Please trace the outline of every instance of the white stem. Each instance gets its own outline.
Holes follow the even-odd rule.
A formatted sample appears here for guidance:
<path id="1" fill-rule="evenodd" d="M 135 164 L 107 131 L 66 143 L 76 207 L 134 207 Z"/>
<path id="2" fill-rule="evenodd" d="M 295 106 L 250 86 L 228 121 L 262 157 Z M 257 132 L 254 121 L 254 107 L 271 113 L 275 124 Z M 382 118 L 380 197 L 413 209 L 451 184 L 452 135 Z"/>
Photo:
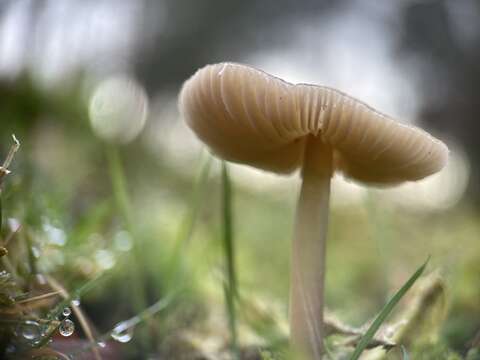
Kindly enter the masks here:
<path id="1" fill-rule="evenodd" d="M 323 352 L 323 339 L 324 335 L 323 320 L 325 264 L 325 248 L 329 210 L 330 182 L 332 171 L 332 153 L 330 147 L 322 142 L 320 137 L 310 137 L 307 141 L 305 151 L 302 175 L 303 181 L 297 209 L 296 220 L 291 256 L 290 322 L 291 342 L 296 355 L 304 359 L 311 359 L 320 360 Z"/>

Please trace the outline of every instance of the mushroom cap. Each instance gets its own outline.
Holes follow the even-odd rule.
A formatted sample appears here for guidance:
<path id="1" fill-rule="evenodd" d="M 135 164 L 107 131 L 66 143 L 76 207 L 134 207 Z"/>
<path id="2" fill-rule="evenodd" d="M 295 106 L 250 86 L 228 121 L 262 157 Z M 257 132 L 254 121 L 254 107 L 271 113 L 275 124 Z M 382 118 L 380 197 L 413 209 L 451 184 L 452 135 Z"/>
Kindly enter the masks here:
<path id="1" fill-rule="evenodd" d="M 290 173 L 302 166 L 304 145 L 310 136 L 318 136 L 333 149 L 334 167 L 347 177 L 361 182 L 385 185 L 418 180 L 439 171 L 447 163 L 448 149 L 444 143 L 418 128 L 399 123 L 362 102 L 337 90 L 328 87 L 304 84 L 292 84 L 249 66 L 233 63 L 220 63 L 205 66 L 184 83 L 179 98 L 179 107 L 189 126 L 214 154 L 228 161 L 245 164 L 276 173 Z"/>

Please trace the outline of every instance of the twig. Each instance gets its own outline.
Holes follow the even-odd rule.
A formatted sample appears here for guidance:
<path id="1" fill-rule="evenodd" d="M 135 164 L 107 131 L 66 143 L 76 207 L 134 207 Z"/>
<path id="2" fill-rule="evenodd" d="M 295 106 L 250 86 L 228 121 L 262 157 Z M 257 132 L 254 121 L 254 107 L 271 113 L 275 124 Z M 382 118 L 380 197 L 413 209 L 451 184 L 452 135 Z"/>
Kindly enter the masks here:
<path id="1" fill-rule="evenodd" d="M 347 325 L 342 323 L 337 319 L 330 314 L 326 314 L 324 322 L 324 328 L 325 333 L 329 335 L 336 334 L 343 335 L 349 337 L 344 341 L 340 343 L 344 346 L 356 346 L 362 337 L 364 336 L 365 332 L 359 329 L 351 327 Z M 398 345 L 395 342 L 376 336 L 372 338 L 366 348 L 373 348 L 381 346 L 386 349 L 390 349 Z"/>
<path id="2" fill-rule="evenodd" d="M 0 323 L 3 324 L 19 324 L 26 323 L 32 321 L 34 321 L 40 324 L 50 325 L 53 322 L 50 320 L 33 317 L 24 317 L 24 318 L 17 320 L 19 319 L 0 319 Z M 60 324 L 60 321 L 53 321 L 54 325 L 56 325 Z"/>
<path id="3" fill-rule="evenodd" d="M 72 310 L 78 319 L 81 326 L 87 338 L 91 343 L 96 343 L 91 329 L 85 316 L 79 306 L 73 304 Z M 69 294 L 56 280 L 49 276 L 46 276 L 46 280 L 49 285 L 53 290 L 58 292 L 64 299 L 69 299 Z M 95 360 L 102 360 L 102 358 L 98 348 L 92 346 L 92 352 L 94 356 Z"/>
<path id="4" fill-rule="evenodd" d="M 8 169 L 12 161 L 15 154 L 18 150 L 20 146 L 20 142 L 18 140 L 15 136 L 16 135 L 12 135 L 12 136 L 14 143 L 10 148 L 9 152 L 4 162 L 0 167 L 0 186 L 2 182 L 4 177 L 10 173 Z"/>
<path id="5" fill-rule="evenodd" d="M 387 339 L 376 338 L 372 338 L 368 343 L 366 346 L 366 349 L 370 349 L 378 347 L 382 347 L 387 350 L 388 350 L 397 346 L 397 344 Z M 356 347 L 361 340 L 364 335 L 362 334 L 363 335 L 353 336 L 346 340 L 340 343 L 344 346 L 351 346 Z"/>
<path id="6" fill-rule="evenodd" d="M 350 326 L 343 323 L 335 317 L 330 313 L 325 313 L 324 318 L 324 331 L 327 336 L 334 334 L 353 336 L 363 335 L 363 333 L 360 329 L 354 328 Z"/>
<path id="7" fill-rule="evenodd" d="M 20 304 L 32 302 L 55 296 L 60 294 L 60 291 L 56 291 L 52 292 L 44 294 L 29 298 L 18 301 L 16 301 L 16 304 Z"/>

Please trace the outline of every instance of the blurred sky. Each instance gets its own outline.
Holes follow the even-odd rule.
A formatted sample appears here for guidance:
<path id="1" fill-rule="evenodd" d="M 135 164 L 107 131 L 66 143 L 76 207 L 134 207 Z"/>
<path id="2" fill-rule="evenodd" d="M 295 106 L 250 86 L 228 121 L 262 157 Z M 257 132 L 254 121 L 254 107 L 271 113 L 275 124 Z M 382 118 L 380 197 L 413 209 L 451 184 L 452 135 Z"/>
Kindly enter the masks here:
<path id="1" fill-rule="evenodd" d="M 83 0 L 3 0 L 0 5 L 0 75 L 5 78 L 13 78 L 25 69 L 30 69 L 38 82 L 46 87 L 60 86 L 81 73 L 96 83 L 113 75 L 128 76 L 145 88 L 151 101 L 151 128 L 159 128 L 177 138 L 154 148 L 175 154 L 173 147 L 178 140 L 191 136 L 186 129 L 173 130 L 179 123 L 175 100 L 180 84 L 198 68 L 210 62 L 225 61 L 245 62 L 292 82 L 317 83 L 336 87 L 359 98 L 402 121 L 411 122 L 423 119 L 426 103 L 433 109 L 450 90 L 444 84 L 453 77 L 443 54 L 452 52 L 441 48 L 451 38 L 458 51 L 466 56 L 480 43 L 480 9 L 474 0 L 459 0 L 454 2 L 407 0 L 389 2 L 352 0 L 316 1 L 274 0 L 234 2 L 214 0 L 197 1 L 177 0 Z M 446 126 L 437 130 L 434 122 L 429 122 L 434 132 L 456 149 L 450 176 L 451 188 L 466 188 L 469 167 L 465 154 L 474 154 L 462 136 L 462 132 Z M 446 17 L 448 28 L 440 28 L 431 49 L 422 45 L 422 32 L 411 38 L 409 23 L 428 12 L 426 30 L 436 29 Z M 432 86 L 424 88 L 425 76 L 432 73 Z M 160 142 L 151 134 L 145 137 L 153 144 Z M 457 128 L 463 126 L 462 117 L 458 115 Z M 195 153 L 197 146 L 193 140 L 191 153 Z M 440 186 L 446 187 L 444 179 Z"/>
<path id="2" fill-rule="evenodd" d="M 139 15 L 140 1 L 85 1 L 79 2 L 74 0 L 52 1 L 20 0 L 3 2 L 0 30 L 0 69 L 5 76 L 13 76 L 25 67 L 31 67 L 43 82 L 57 81 L 85 67 L 92 73 L 97 73 L 126 70 L 130 62 L 137 28 L 136 23 Z"/>

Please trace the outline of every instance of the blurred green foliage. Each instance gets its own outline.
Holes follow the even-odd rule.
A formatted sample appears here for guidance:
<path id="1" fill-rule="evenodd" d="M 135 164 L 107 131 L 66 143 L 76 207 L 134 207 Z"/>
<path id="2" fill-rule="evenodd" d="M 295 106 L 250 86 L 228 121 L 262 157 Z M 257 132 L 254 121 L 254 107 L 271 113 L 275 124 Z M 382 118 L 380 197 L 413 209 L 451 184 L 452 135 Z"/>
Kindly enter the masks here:
<path id="1" fill-rule="evenodd" d="M 224 353 L 229 339 L 227 317 L 223 303 L 224 263 L 221 230 L 221 173 L 218 161 L 212 162 L 210 171 L 201 176 L 201 160 L 194 165 L 186 164 L 188 171 L 172 166 L 166 154 L 152 154 L 139 139 L 116 150 L 124 178 L 119 186 L 128 194 L 129 221 L 118 204 L 106 145 L 94 136 L 89 127 L 81 76 L 63 89 L 40 89 L 27 73 L 18 79 L 0 82 L 0 154 L 6 154 L 12 132 L 23 142 L 2 193 L 4 223 L 13 218 L 22 225 L 21 232 L 8 244 L 9 257 L 20 277 L 28 279 L 37 273 L 51 275 L 71 292 L 105 272 L 110 275 L 82 297 L 81 306 L 90 318 L 96 334 L 106 333 L 116 324 L 137 314 L 136 295 L 146 307 L 172 293 L 179 292 L 169 307 L 136 329 L 132 341 L 120 345 L 125 358 L 135 358 L 141 353 L 160 354 L 177 358 L 207 353 Z M 442 278 L 445 312 L 432 312 L 434 321 L 419 317 L 411 323 L 407 351 L 412 359 L 455 359 L 468 351 L 469 342 L 480 328 L 480 252 L 478 212 L 466 202 L 441 212 L 419 213 L 399 208 L 383 200 L 381 191 L 374 194 L 363 204 L 333 208 L 329 232 L 327 268 L 327 305 L 339 320 L 359 327 L 377 313 L 391 293 L 401 286 L 420 262 L 431 255 L 430 268 Z M 234 192 L 233 214 L 238 293 L 238 336 L 242 357 L 260 358 L 257 348 L 270 349 L 261 354 L 265 360 L 285 351 L 290 245 L 296 189 L 279 197 L 273 192 L 259 192 L 241 185 L 232 177 Z M 427 331 L 436 334 L 419 344 L 414 340 L 422 330 L 423 320 L 428 321 Z M 411 300 L 408 295 L 395 313 L 400 321 Z M 27 293 L 39 290 L 26 282 L 21 289 Z M 2 231 L 2 239 L 8 238 L 11 232 L 6 225 Z M 426 311 L 435 306 L 427 302 Z M 389 358 L 399 358 L 391 352 Z"/>

